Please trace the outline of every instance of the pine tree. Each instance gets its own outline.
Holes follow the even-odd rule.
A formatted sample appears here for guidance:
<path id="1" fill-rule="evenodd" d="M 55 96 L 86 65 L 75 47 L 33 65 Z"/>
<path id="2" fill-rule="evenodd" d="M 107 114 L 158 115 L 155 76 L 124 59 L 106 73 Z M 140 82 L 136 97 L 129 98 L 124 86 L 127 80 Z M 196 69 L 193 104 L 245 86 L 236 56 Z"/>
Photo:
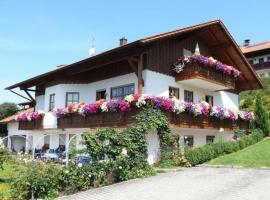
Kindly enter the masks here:
<path id="1" fill-rule="evenodd" d="M 252 123 L 252 128 L 255 129 L 261 129 L 266 137 L 267 136 L 268 136 L 270 132 L 270 127 L 269 114 L 265 107 L 263 105 L 261 96 L 258 94 L 257 93 L 255 100 L 255 110 L 254 115 L 255 113 L 255 118 Z"/>

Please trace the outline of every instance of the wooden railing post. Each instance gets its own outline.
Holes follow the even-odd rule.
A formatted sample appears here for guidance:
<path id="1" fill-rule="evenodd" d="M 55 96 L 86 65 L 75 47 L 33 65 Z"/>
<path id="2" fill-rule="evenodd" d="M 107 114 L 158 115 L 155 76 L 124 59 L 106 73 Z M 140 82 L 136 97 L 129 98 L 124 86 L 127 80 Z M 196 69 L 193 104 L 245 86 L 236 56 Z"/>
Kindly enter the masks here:
<path id="1" fill-rule="evenodd" d="M 142 95 L 143 81 L 143 57 L 142 53 L 139 57 L 138 66 L 138 94 L 141 95 Z"/>

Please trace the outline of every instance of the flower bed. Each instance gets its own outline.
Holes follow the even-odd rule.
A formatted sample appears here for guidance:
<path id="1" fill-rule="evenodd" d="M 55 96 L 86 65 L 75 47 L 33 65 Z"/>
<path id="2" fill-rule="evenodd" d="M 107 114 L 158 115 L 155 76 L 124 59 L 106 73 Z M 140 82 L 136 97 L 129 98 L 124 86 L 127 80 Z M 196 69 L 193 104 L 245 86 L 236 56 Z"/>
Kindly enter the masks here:
<path id="1" fill-rule="evenodd" d="M 197 63 L 207 68 L 213 68 L 225 74 L 234 76 L 235 78 L 239 78 L 241 74 L 241 72 L 235 68 L 231 66 L 224 64 L 219 61 L 218 61 L 212 57 L 208 57 L 201 55 L 196 55 L 194 54 L 190 56 L 185 56 L 178 60 L 178 62 L 173 65 L 173 69 L 176 73 L 180 73 L 184 68 L 186 64 L 191 63 Z"/>
<path id="2" fill-rule="evenodd" d="M 227 119 L 232 121 L 236 121 L 237 119 L 241 119 L 245 121 L 250 121 L 254 119 L 254 113 L 248 112 L 231 109 L 215 106 L 210 106 L 207 102 L 203 101 L 197 103 L 185 102 L 177 99 L 150 95 L 147 96 L 129 95 L 123 100 L 103 100 L 105 99 L 100 100 L 95 103 L 88 104 L 82 103 L 74 105 L 71 105 L 66 108 L 60 109 L 54 109 L 53 112 L 56 117 L 62 118 L 71 114 L 76 113 L 80 115 L 86 117 L 98 113 L 124 113 L 128 112 L 132 110 L 146 108 L 152 108 L 164 111 L 171 113 L 179 114 L 185 112 L 189 113 L 195 116 L 201 115 L 207 117 L 215 117 L 221 120 Z"/>

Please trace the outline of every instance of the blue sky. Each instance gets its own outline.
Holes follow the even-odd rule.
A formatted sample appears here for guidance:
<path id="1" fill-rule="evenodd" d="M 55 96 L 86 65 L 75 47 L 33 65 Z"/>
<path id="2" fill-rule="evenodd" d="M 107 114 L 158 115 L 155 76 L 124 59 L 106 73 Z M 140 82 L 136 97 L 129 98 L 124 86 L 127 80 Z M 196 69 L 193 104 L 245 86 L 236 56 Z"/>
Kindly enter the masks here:
<path id="1" fill-rule="evenodd" d="M 123 36 L 127 37 L 130 42 L 143 37 L 180 28 L 215 19 L 221 19 L 225 24 L 238 43 L 242 43 L 243 39 L 249 38 L 253 42 L 260 42 L 266 40 L 270 40 L 270 31 L 269 24 L 270 14 L 269 10 L 270 6 L 270 0 L 244 1 L 229 0 L 223 1 L 211 0 L 197 1 L 163 0 L 138 0 L 134 1 L 122 0 L 107 1 L 103 0 L 48 0 L 44 1 L 28 0 L 23 1 L 19 0 L 0 0 L 0 67 L 1 71 L 0 86 L 0 103 L 5 101 L 14 102 L 21 102 L 25 100 L 4 89 L 5 87 L 52 69 L 61 64 L 68 64 L 87 57 L 92 38 L 95 37 L 96 52 L 99 53 L 114 47 L 118 46 L 119 38 Z"/>

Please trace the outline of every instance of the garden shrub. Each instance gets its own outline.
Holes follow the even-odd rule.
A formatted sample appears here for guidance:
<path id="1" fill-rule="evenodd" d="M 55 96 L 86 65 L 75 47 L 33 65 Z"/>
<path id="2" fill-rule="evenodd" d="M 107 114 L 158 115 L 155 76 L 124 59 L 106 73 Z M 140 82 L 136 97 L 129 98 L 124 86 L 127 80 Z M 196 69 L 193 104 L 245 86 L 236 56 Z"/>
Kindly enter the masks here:
<path id="1" fill-rule="evenodd" d="M 204 146 L 193 149 L 190 149 L 185 152 L 186 159 L 187 159 L 189 163 L 193 166 L 206 162 L 219 156 L 235 152 L 240 150 L 246 147 L 256 143 L 263 139 L 263 134 L 261 130 L 257 129 L 254 129 L 251 134 L 243 137 L 238 140 L 234 141 L 223 141 L 211 144 L 204 145 Z"/>
<path id="2" fill-rule="evenodd" d="M 35 163 L 32 165 L 28 165 L 28 170 L 24 172 L 21 176 L 15 179 L 11 184 L 11 199 L 22 200 L 26 199 L 30 199 L 33 192 L 35 198 L 53 198 L 58 196 L 58 193 L 63 189 L 61 188 L 63 181 L 63 177 L 61 176 L 61 172 L 62 168 L 60 166 L 52 164 L 48 164 L 44 165 L 43 163 Z"/>
<path id="3" fill-rule="evenodd" d="M 251 124 L 253 129 L 261 129 L 265 136 L 268 136 L 270 132 L 270 121 L 269 114 L 266 108 L 264 107 L 261 96 L 258 94 L 257 96 L 256 94 L 255 105 L 255 111 L 254 113 L 256 117 L 255 118 L 252 122 Z"/>

